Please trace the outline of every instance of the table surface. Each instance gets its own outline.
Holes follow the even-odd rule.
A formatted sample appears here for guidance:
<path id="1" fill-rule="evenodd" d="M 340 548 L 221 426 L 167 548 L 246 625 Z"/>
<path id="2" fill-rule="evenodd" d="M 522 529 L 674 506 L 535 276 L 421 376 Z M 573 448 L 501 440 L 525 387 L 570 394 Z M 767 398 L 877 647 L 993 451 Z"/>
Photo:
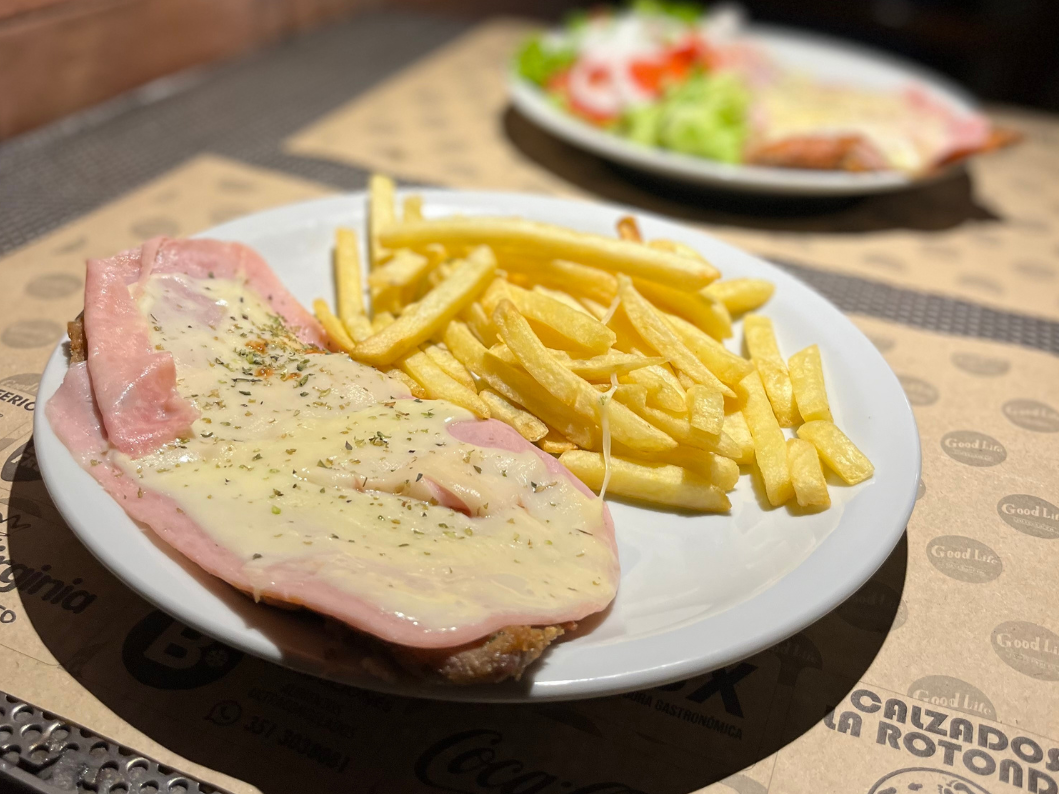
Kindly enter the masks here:
<path id="1" fill-rule="evenodd" d="M 1044 791 L 1059 771 L 1059 599 L 1053 586 L 1059 555 L 1059 310 L 1059 119 L 1000 108 L 997 117 L 1026 131 L 1027 142 L 943 183 L 905 194 L 829 204 L 737 200 L 642 179 L 575 151 L 542 133 L 508 109 L 502 92 L 505 55 L 526 27 L 514 19 L 477 25 L 444 17 L 388 12 L 367 15 L 218 68 L 177 76 L 53 126 L 0 145 L 0 516 L 0 688 L 63 717 L 9 704 L 0 708 L 0 769 L 19 762 L 24 776 L 81 762 L 109 780 L 172 782 L 186 775 L 186 790 L 565 791 L 691 791 L 712 784 L 717 792 L 893 791 L 968 778 L 992 791 L 1024 778 Z M 189 234 L 246 212 L 363 186 L 373 169 L 391 172 L 406 184 L 519 189 L 620 202 L 685 219 L 770 258 L 828 296 L 872 338 L 899 375 L 916 412 L 924 447 L 923 488 L 905 540 L 863 590 L 825 619 L 744 663 L 671 687 L 581 703 L 522 707 L 469 706 L 384 697 L 328 684 L 241 655 L 172 621 L 143 602 L 90 557 L 58 517 L 34 468 L 29 421 L 39 373 L 66 320 L 78 312 L 85 257 L 111 253 L 157 234 Z M 131 749 L 102 744 L 98 753 L 42 745 L 40 736 L 81 735 L 76 722 Z M 1001 450 L 985 466 L 960 453 L 967 443 Z M 57 600 L 41 587 L 48 578 L 81 588 Z M 931 724 L 927 708 L 951 721 Z"/>

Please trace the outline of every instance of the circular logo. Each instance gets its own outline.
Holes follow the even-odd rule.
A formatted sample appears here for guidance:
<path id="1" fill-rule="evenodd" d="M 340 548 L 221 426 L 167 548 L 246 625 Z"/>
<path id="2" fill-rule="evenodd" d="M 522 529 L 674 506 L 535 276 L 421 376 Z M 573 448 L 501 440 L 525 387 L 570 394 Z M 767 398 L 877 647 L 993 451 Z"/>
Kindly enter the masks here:
<path id="1" fill-rule="evenodd" d="M 0 471 L 0 479 L 9 482 L 19 482 L 41 480 L 41 475 L 31 440 L 15 449 L 8 458 Z"/>
<path id="2" fill-rule="evenodd" d="M 1059 432 L 1059 412 L 1044 403 L 1025 399 L 1017 399 L 1006 402 L 1002 408 L 1004 415 L 1014 424 L 1024 429 L 1036 432 L 1050 433 Z"/>
<path id="3" fill-rule="evenodd" d="M 953 459 L 966 465 L 978 467 L 986 467 L 998 465 L 1006 459 L 1007 454 L 1005 448 L 995 439 L 987 435 L 973 431 L 954 431 L 943 436 L 941 443 L 943 450 Z"/>
<path id="4" fill-rule="evenodd" d="M 1059 539 L 1059 507 L 1041 498 L 1025 494 L 1017 494 L 1004 497 L 997 504 L 998 514 L 1009 526 L 1025 534 L 1050 540 Z"/>
<path id="5" fill-rule="evenodd" d="M 1039 625 L 1024 621 L 1013 621 L 1001 624 L 992 631 L 991 640 L 995 652 L 1007 665 L 1026 675 L 1040 680 L 1059 681 L 1059 636 Z"/>
<path id="6" fill-rule="evenodd" d="M 1007 360 L 983 356 L 974 353 L 958 352 L 952 355 L 951 360 L 956 367 L 970 374 L 985 377 L 996 377 L 1006 374 L 1010 368 L 1010 364 Z"/>
<path id="7" fill-rule="evenodd" d="M 901 385 L 911 405 L 924 406 L 933 404 L 938 400 L 939 396 L 937 389 L 932 385 L 921 379 L 909 376 L 898 376 Z"/>
<path id="8" fill-rule="evenodd" d="M 927 545 L 927 555 L 931 563 L 941 572 L 951 578 L 970 583 L 983 583 L 991 581 L 999 577 L 1003 569 L 1002 561 L 994 551 L 984 544 L 971 538 L 957 535 L 949 535 L 936 538 Z"/>
<path id="9" fill-rule="evenodd" d="M 56 341 L 63 333 L 63 327 L 53 321 L 40 319 L 18 321 L 6 328 L 0 336 L 0 340 L 9 347 L 18 348 L 30 348 L 48 345 Z"/>
<path id="10" fill-rule="evenodd" d="M 902 599 L 898 605 L 893 621 L 890 628 L 890 631 L 894 631 L 902 627 L 907 622 L 908 616 L 908 609 L 906 604 Z"/>
<path id="11" fill-rule="evenodd" d="M 0 380 L 0 388 L 17 391 L 23 394 L 36 397 L 40 380 L 40 375 L 35 373 L 22 373 L 13 375 Z"/>
<path id="12" fill-rule="evenodd" d="M 974 781 L 948 771 L 923 767 L 902 769 L 892 772 L 882 778 L 873 785 L 867 794 L 906 794 L 918 792 L 922 794 L 990 794 L 990 792 Z"/>
<path id="13" fill-rule="evenodd" d="M 990 719 L 996 719 L 996 710 L 987 696 L 977 688 L 959 679 L 948 676 L 936 675 L 921 678 L 912 683 L 907 692 L 909 697 L 954 710 Z"/>
<path id="14" fill-rule="evenodd" d="M 33 297 L 48 300 L 59 299 L 73 294 L 80 290 L 83 282 L 80 278 L 72 274 L 62 273 L 49 273 L 37 277 L 30 281 L 25 288 L 27 294 Z"/>
<path id="15" fill-rule="evenodd" d="M 147 686 L 169 690 L 185 690 L 209 684 L 223 677 L 242 659 L 242 653 L 187 627 L 160 611 L 153 611 L 132 628 L 123 643 L 122 654 L 123 663 L 134 678 Z"/>
<path id="16" fill-rule="evenodd" d="M 874 580 L 871 580 L 836 609 L 837 614 L 847 623 L 862 630 L 881 633 L 885 633 L 891 628 L 897 612 L 900 599 L 899 594 L 889 586 Z"/>

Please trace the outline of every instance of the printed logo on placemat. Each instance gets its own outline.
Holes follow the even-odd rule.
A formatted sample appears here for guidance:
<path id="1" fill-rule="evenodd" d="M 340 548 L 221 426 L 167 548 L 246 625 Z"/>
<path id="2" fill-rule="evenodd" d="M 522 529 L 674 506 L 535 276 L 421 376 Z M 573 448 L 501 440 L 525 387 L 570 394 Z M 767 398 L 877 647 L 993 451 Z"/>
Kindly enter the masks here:
<path id="1" fill-rule="evenodd" d="M 995 652 L 1008 666 L 1026 675 L 1040 680 L 1059 681 L 1059 637 L 1048 629 L 1033 623 L 1024 621 L 1011 621 L 999 625 L 992 631 L 991 640 Z"/>
<path id="2" fill-rule="evenodd" d="M 970 583 L 983 583 L 991 581 L 1000 576 L 1003 570 L 1002 561 L 994 551 L 983 543 L 968 537 L 953 535 L 946 535 L 934 539 L 927 545 L 927 554 L 930 561 L 939 571 L 951 578 Z"/>
<path id="3" fill-rule="evenodd" d="M 1006 402 L 1001 408 L 1006 418 L 1014 424 L 1024 429 L 1035 432 L 1050 433 L 1059 432 L 1059 412 L 1048 405 L 1037 401 L 1025 399 L 1017 399 Z"/>
<path id="4" fill-rule="evenodd" d="M 241 659 L 243 654 L 178 622 L 163 612 L 154 611 L 134 626 L 123 643 L 122 658 L 126 668 L 135 679 L 146 685 L 159 689 L 180 690 L 200 687 L 218 680 L 231 671 Z"/>
<path id="5" fill-rule="evenodd" d="M 898 375 L 899 381 L 908 399 L 910 404 L 918 406 L 926 406 L 935 403 L 939 398 L 938 390 L 934 386 L 923 380 L 912 376 L 904 376 Z"/>
<path id="6" fill-rule="evenodd" d="M 600 782 L 585 784 L 563 779 L 555 770 L 536 768 L 531 763 L 511 756 L 518 753 L 518 747 L 505 747 L 505 736 L 498 731 L 487 729 L 476 729 L 458 732 L 441 739 L 424 750 L 414 764 L 414 774 L 419 781 L 431 789 L 469 794 L 476 794 L 494 791 L 578 794 L 644 794 L 640 791 L 617 782 Z"/>
<path id="7" fill-rule="evenodd" d="M 29 348 L 40 347 L 52 344 L 62 336 L 64 329 L 60 324 L 49 320 L 34 319 L 18 321 L 7 327 L 0 335 L 0 339 L 5 345 L 15 348 Z"/>
<path id="8" fill-rule="evenodd" d="M 1004 359 L 989 357 L 967 352 L 957 352 L 952 355 L 951 360 L 956 367 L 970 374 L 985 377 L 996 377 L 1006 374 L 1010 368 L 1010 363 Z"/>
<path id="9" fill-rule="evenodd" d="M 22 373 L 20 374 L 12 375 L 0 380 L 0 401 L 7 402 L 32 411 L 34 406 L 33 399 L 37 394 L 41 375 L 34 373 Z M 24 398 L 21 401 L 14 399 L 20 395 Z"/>
<path id="10" fill-rule="evenodd" d="M 972 780 L 945 770 L 922 767 L 913 767 L 894 771 L 883 777 L 873 785 L 867 794 L 913 794 L 917 792 L 921 794 L 990 794 L 988 790 Z"/>
<path id="11" fill-rule="evenodd" d="M 996 710 L 988 697 L 976 687 L 957 678 L 941 675 L 922 677 L 911 684 L 907 693 L 910 697 L 943 707 L 969 714 L 973 714 L 991 719 L 996 719 Z"/>
<path id="12" fill-rule="evenodd" d="M 978 467 L 986 467 L 998 465 L 1006 459 L 1007 455 L 1006 449 L 995 439 L 985 434 L 974 431 L 954 431 L 943 436 L 941 443 L 942 449 L 953 459 L 966 465 Z"/>
<path id="13" fill-rule="evenodd" d="M 837 608 L 836 612 L 840 618 L 850 625 L 863 630 L 881 633 L 887 632 L 893 623 L 901 595 L 889 586 L 875 580 L 871 580 Z"/>
<path id="14" fill-rule="evenodd" d="M 927 705 L 862 686 L 853 691 L 822 720 L 822 726 L 853 741 L 870 743 L 902 756 L 912 756 L 921 763 L 935 763 L 937 767 L 908 767 L 896 770 L 881 778 L 870 790 L 874 794 L 905 794 L 910 791 L 925 794 L 980 794 L 987 791 L 981 784 L 988 783 L 994 792 L 1011 788 L 1046 794 L 1059 792 L 1053 773 L 1059 770 L 1059 748 L 1015 732 L 1021 729 L 997 725 L 983 716 L 984 703 L 958 717 L 949 703 Z M 935 700 L 947 701 L 953 696 L 968 695 L 971 703 L 973 687 L 946 677 L 928 677 L 912 685 Z M 981 783 L 970 783 L 976 777 Z"/>
<path id="15" fill-rule="evenodd" d="M 16 448 L 7 459 L 0 471 L 0 479 L 8 482 L 40 480 L 41 476 L 32 441 L 29 441 Z"/>
<path id="16" fill-rule="evenodd" d="M 1025 494 L 1015 494 L 1004 497 L 998 502 L 997 509 L 999 516 L 1011 527 L 1025 534 L 1050 540 L 1059 539 L 1059 507 L 1041 498 Z"/>
<path id="17" fill-rule="evenodd" d="M 72 295 L 80 290 L 83 283 L 80 278 L 72 274 L 58 272 L 44 274 L 33 279 L 26 285 L 25 291 L 29 296 L 45 300 L 56 300 Z"/>

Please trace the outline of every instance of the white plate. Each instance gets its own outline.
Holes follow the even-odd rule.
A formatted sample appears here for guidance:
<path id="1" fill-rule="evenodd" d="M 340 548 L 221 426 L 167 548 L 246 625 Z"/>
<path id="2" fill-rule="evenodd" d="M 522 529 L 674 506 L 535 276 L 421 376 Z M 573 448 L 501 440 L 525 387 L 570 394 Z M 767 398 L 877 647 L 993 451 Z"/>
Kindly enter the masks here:
<path id="1" fill-rule="evenodd" d="M 899 172 L 856 173 L 734 165 L 639 144 L 599 129 L 559 109 L 538 86 L 513 74 L 509 78 L 509 89 L 514 106 L 530 120 L 567 142 L 602 157 L 639 170 L 682 181 L 738 192 L 794 196 L 848 196 L 890 192 L 930 182 L 962 166 L 954 166 L 916 181 Z M 825 81 L 869 89 L 897 90 L 913 83 L 961 113 L 979 113 L 978 106 L 969 94 L 940 76 L 920 66 L 870 48 L 796 30 L 753 25 L 747 29 L 746 38 L 765 49 L 781 66 L 792 68 Z"/>
<path id="2" fill-rule="evenodd" d="M 42 408 L 60 384 L 67 365 L 62 345 L 55 350 L 43 375 L 35 420 L 35 445 L 40 468 L 54 501 L 78 537 L 113 573 L 148 600 L 186 624 L 249 653 L 302 670 L 369 689 L 442 699 L 512 701 L 593 697 L 667 683 L 723 666 L 786 638 L 839 605 L 870 577 L 898 542 L 913 507 L 920 467 L 919 439 L 911 410 L 897 379 L 872 344 L 834 306 L 800 282 L 771 265 L 705 235 L 654 216 L 639 213 L 644 235 L 682 241 L 706 255 L 727 276 L 763 277 L 776 283 L 776 294 L 767 307 L 785 354 L 816 342 L 820 346 L 836 419 L 876 465 L 875 479 L 852 488 L 832 488 L 833 508 L 817 515 L 797 516 L 787 509 L 763 510 L 746 476 L 733 493 L 731 515 L 682 515 L 611 501 L 622 566 L 621 585 L 613 607 L 584 634 L 555 645 L 519 684 L 469 688 L 448 688 L 384 682 L 356 667 L 327 661 L 334 644 L 313 620 L 254 603 L 194 566 L 139 528 L 73 459 L 52 431 Z M 364 195 L 359 194 L 322 199 L 252 215 L 207 231 L 204 236 L 243 242 L 258 250 L 302 303 L 331 292 L 330 259 L 334 229 L 341 224 L 364 229 Z M 608 235 L 628 208 L 501 193 L 422 191 L 426 215 L 469 214 L 517 215 Z"/>

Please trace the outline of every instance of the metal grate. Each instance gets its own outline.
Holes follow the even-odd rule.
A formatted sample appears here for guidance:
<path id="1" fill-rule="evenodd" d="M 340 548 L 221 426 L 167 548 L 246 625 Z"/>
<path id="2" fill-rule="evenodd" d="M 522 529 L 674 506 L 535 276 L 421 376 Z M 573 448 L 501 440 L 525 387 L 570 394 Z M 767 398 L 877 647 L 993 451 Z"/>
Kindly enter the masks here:
<path id="1" fill-rule="evenodd" d="M 90 731 L 82 726 L 6 694 L 0 692 L 0 791 L 54 793 L 63 792 L 93 792 L 99 794 L 225 794 L 222 790 Z"/>

